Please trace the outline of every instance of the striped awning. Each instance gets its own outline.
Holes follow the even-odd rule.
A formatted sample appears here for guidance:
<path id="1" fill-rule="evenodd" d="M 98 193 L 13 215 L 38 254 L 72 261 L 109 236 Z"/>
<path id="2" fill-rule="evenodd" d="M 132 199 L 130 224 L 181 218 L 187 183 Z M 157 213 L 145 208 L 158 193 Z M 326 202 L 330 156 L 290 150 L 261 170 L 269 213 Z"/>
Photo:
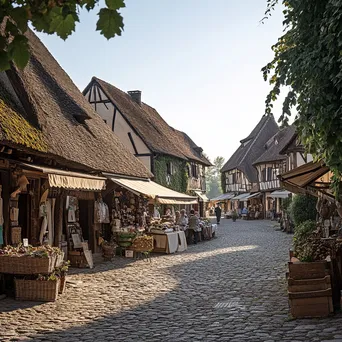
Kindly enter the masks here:
<path id="1" fill-rule="evenodd" d="M 24 163 L 20 163 L 20 165 L 23 169 L 23 172 L 31 170 L 37 171 L 47 175 L 48 180 L 50 187 L 61 188 L 72 190 L 95 191 L 100 191 L 105 189 L 106 185 L 106 178 L 83 173 L 69 171 L 56 169 L 47 167 Z"/>

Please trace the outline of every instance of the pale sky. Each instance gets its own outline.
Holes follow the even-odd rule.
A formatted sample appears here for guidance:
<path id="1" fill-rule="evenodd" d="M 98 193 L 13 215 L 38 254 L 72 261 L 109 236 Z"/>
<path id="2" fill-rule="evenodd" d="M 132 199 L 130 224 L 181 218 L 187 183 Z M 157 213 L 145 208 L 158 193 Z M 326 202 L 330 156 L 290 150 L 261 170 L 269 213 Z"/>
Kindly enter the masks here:
<path id="1" fill-rule="evenodd" d="M 88 83 L 92 76 L 96 76 L 125 91 L 138 89 L 142 91 L 142 100 L 159 111 L 161 116 L 172 126 L 187 133 L 212 159 L 219 155 L 227 160 L 239 145 L 239 141 L 248 135 L 264 113 L 264 102 L 270 87 L 263 79 L 261 69 L 273 56 L 271 47 L 282 33 L 282 17 L 281 8 L 264 24 L 260 23 L 266 7 L 266 0 L 126 0 L 126 7 L 122 12 L 124 18 L 125 28 L 122 36 L 108 41 L 95 30 L 98 9 L 90 13 L 82 12 L 76 32 L 65 42 L 55 36 L 39 35 L 43 42 L 75 83 L 82 91 Z M 277 120 L 280 115 L 281 105 L 280 101 L 275 107 L 275 116 Z"/>

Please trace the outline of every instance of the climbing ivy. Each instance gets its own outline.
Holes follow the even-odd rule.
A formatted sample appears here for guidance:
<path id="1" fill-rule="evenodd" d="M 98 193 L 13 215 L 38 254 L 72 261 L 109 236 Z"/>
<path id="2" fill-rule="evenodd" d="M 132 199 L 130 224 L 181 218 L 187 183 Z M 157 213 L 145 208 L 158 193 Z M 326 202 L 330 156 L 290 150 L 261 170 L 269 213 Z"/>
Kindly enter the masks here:
<path id="1" fill-rule="evenodd" d="M 154 161 L 154 171 L 155 181 L 160 184 L 164 186 L 172 189 L 179 192 L 186 193 L 187 189 L 188 179 L 187 166 L 187 162 L 180 159 L 168 156 L 158 156 Z M 167 164 L 171 161 L 173 168 L 173 173 L 170 177 L 170 181 L 168 184 L 167 177 Z"/>

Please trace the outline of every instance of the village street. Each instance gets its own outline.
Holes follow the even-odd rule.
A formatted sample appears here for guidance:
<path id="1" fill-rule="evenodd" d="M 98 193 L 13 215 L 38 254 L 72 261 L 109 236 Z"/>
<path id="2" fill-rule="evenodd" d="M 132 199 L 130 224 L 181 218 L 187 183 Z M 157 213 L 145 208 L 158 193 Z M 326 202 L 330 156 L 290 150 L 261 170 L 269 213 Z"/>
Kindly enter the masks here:
<path id="1" fill-rule="evenodd" d="M 239 221 L 223 220 L 216 239 L 189 247 L 187 253 L 155 256 L 151 263 L 116 258 L 112 263 L 108 262 L 97 266 L 92 270 L 79 270 L 71 276 L 66 293 L 54 303 L 39 304 L 30 302 L 17 302 L 12 299 L 0 300 L 0 341 L 6 341 L 209 341 L 324 341 L 329 340 L 342 341 L 342 328 L 339 332 L 337 327 L 342 326 L 342 314 L 327 319 L 293 320 L 289 317 L 285 281 L 284 277 L 290 242 L 292 237 L 276 230 L 271 221 Z"/>

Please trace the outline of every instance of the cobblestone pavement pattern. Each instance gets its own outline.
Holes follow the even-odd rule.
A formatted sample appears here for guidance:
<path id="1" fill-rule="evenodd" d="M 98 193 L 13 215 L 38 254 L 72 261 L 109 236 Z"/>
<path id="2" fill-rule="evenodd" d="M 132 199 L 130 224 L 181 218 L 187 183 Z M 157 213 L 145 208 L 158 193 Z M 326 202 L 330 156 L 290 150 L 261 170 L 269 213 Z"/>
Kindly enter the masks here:
<path id="1" fill-rule="evenodd" d="M 117 258 L 97 266 L 92 270 L 77 271 L 69 278 L 73 283 L 68 284 L 67 291 L 56 303 L 17 302 L 11 298 L 0 301 L 0 341 L 7 341 L 138 341 L 230 341 L 234 342 L 253 341 L 342 341 L 342 314 L 325 319 L 295 320 L 290 319 L 286 294 L 285 273 L 291 236 L 275 230 L 273 223 L 265 221 L 240 221 L 223 220 L 216 239 L 189 247 L 188 252 L 172 255 L 154 256 L 152 263 Z"/>

